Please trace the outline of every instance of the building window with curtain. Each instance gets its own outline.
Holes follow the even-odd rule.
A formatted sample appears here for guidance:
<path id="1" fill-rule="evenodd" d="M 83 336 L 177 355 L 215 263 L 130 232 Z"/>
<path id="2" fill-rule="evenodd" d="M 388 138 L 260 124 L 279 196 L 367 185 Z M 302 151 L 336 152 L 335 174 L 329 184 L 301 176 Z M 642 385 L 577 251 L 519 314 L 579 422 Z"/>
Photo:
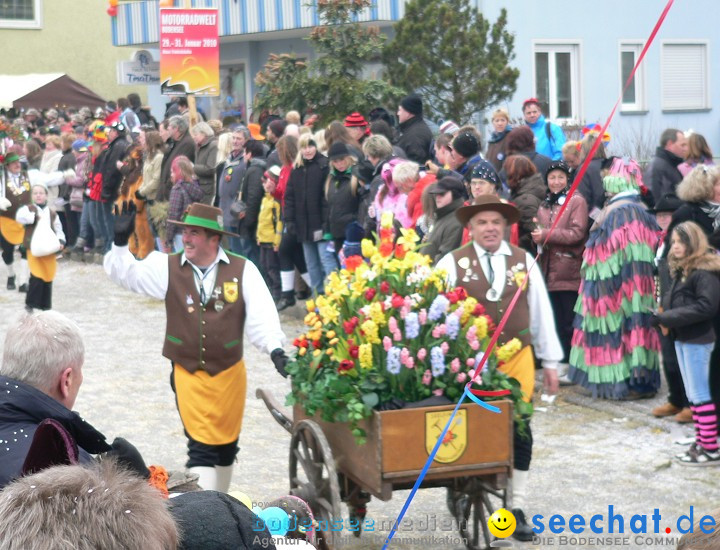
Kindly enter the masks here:
<path id="1" fill-rule="evenodd" d="M 581 117 L 580 100 L 579 53 L 579 43 L 536 43 L 534 45 L 534 72 L 535 96 L 540 101 L 544 114 L 551 119 L 566 121 L 580 121 Z"/>
<path id="2" fill-rule="evenodd" d="M 42 0 L 0 0 L 0 28 L 35 29 L 40 29 L 42 26 Z"/>
<path id="3" fill-rule="evenodd" d="M 661 51 L 662 111 L 704 110 L 711 108 L 710 101 L 708 75 L 708 42 L 663 42 Z"/>

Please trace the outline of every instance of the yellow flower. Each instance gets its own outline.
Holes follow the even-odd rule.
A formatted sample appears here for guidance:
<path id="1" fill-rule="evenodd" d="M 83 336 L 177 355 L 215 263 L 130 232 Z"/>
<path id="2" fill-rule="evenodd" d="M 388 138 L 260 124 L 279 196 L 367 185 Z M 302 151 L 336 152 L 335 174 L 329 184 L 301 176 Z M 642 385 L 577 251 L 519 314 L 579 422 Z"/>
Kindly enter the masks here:
<path id="1" fill-rule="evenodd" d="M 355 281 L 351 282 L 351 290 L 354 298 L 364 293 L 366 287 L 366 283 L 365 279 L 360 276 L 358 276 Z"/>
<path id="2" fill-rule="evenodd" d="M 368 239 L 363 239 L 361 242 L 362 255 L 367 258 L 371 258 L 373 255 L 377 253 L 377 249 L 374 244 L 372 240 Z"/>
<path id="3" fill-rule="evenodd" d="M 381 214 L 381 219 L 380 224 L 381 228 L 385 229 L 389 229 L 393 227 L 393 221 L 394 217 L 392 211 L 386 211 Z"/>
<path id="4" fill-rule="evenodd" d="M 465 299 L 463 306 L 463 312 L 461 318 L 461 323 L 465 324 L 474 310 L 478 302 L 474 297 L 469 297 Z"/>
<path id="5" fill-rule="evenodd" d="M 321 338 L 322 334 L 321 330 L 315 330 L 307 333 L 307 338 L 312 341 L 318 340 Z"/>
<path id="6" fill-rule="evenodd" d="M 315 309 L 315 303 L 313 299 L 311 299 L 306 302 L 306 307 L 308 312 L 313 312 Z"/>
<path id="7" fill-rule="evenodd" d="M 317 357 L 323 352 L 319 349 L 317 349 L 313 351 L 313 356 L 316 357 Z"/>
<path id="8" fill-rule="evenodd" d="M 526 272 L 524 271 L 519 271 L 514 273 L 513 277 L 515 284 L 519 287 L 523 284 L 523 280 L 524 282 L 526 276 Z M 524 291 L 525 289 L 526 291 L 527 284 L 526 284 L 522 287 Z"/>
<path id="9" fill-rule="evenodd" d="M 329 345 L 336 345 L 339 341 L 339 339 L 337 338 L 333 338 L 329 341 Z M 329 350 L 327 351 L 331 351 L 333 350 Z"/>
<path id="10" fill-rule="evenodd" d="M 406 250 L 410 251 L 414 249 L 416 244 L 419 240 L 418 236 L 414 229 L 401 228 L 401 237 L 397 239 L 397 245 L 403 245 Z"/>
<path id="11" fill-rule="evenodd" d="M 305 355 L 307 351 L 307 349 L 303 347 L 301 347 L 298 351 L 298 355 L 301 356 L 301 357 Z"/>
<path id="12" fill-rule="evenodd" d="M 337 307 L 331 304 L 327 304 L 320 307 L 319 309 L 322 320 L 321 327 L 322 323 L 329 324 L 336 323 L 340 316 L 340 312 Z M 332 338 L 332 337 L 328 335 L 328 338 Z M 317 323 L 315 325 L 317 328 Z"/>
<path id="13" fill-rule="evenodd" d="M 334 352 L 334 350 L 332 349 L 329 349 L 325 350 L 325 352 L 328 356 L 332 356 Z"/>
<path id="14" fill-rule="evenodd" d="M 361 368 L 367 369 L 373 367 L 372 345 L 368 343 L 364 343 L 359 346 L 358 355 L 359 360 Z"/>
<path id="15" fill-rule="evenodd" d="M 506 363 L 523 347 L 521 342 L 518 338 L 514 338 L 502 346 L 496 349 L 496 353 L 498 360 Z"/>
<path id="16" fill-rule="evenodd" d="M 383 326 L 387 323 L 387 319 L 385 313 L 383 312 L 382 305 L 378 302 L 373 302 L 370 306 L 368 315 L 374 323 L 378 326 Z"/>
<path id="17" fill-rule="evenodd" d="M 333 339 L 336 335 L 335 331 L 331 330 L 329 331 L 328 331 L 326 335 L 328 339 Z"/>
<path id="18" fill-rule="evenodd" d="M 474 324 L 476 328 L 476 334 L 478 338 L 482 340 L 487 337 L 488 331 L 488 322 L 486 316 L 480 316 L 475 319 Z"/>
<path id="19" fill-rule="evenodd" d="M 378 332 L 378 326 L 373 320 L 367 320 L 362 323 L 360 327 L 364 334 L 366 341 L 371 344 L 381 342 Z"/>

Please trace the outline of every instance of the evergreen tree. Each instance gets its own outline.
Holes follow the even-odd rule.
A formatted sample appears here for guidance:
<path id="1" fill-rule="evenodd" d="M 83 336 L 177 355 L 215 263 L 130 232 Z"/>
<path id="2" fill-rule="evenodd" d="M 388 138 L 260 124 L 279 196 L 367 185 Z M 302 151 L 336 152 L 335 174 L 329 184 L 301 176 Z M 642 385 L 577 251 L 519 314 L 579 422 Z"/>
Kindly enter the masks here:
<path id="1" fill-rule="evenodd" d="M 491 25 L 476 8 L 470 5 L 469 0 L 410 0 L 406 5 L 404 18 L 395 24 L 395 38 L 385 46 L 383 57 L 389 81 L 402 87 L 408 92 L 416 91 L 423 97 L 429 115 L 466 123 L 472 115 L 510 97 L 515 92 L 519 70 L 508 66 L 513 57 L 514 36 L 506 30 L 507 12 L 503 9 L 496 22 Z"/>
<path id="2" fill-rule="evenodd" d="M 255 79 L 259 87 L 255 103 L 256 109 L 313 111 L 319 115 L 322 122 L 326 124 L 335 119 L 341 119 L 354 110 L 365 113 L 387 100 L 399 97 L 401 91 L 384 80 L 364 77 L 363 73 L 367 63 L 380 60 L 384 38 L 377 27 L 365 27 L 352 21 L 365 9 L 372 5 L 372 0 L 317 0 L 318 17 L 324 24 L 313 29 L 308 39 L 313 45 L 319 57 L 306 65 L 291 53 L 272 57 Z"/>

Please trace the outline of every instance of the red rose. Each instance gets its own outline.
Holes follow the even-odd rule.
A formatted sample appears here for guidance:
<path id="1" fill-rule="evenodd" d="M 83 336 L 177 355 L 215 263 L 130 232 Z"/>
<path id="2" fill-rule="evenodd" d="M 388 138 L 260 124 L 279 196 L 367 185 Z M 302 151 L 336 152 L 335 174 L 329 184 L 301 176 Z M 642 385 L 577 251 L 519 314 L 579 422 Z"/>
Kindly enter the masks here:
<path id="1" fill-rule="evenodd" d="M 319 340 L 314 340 L 312 343 L 314 348 L 317 349 L 319 349 L 321 346 L 321 341 Z"/>
<path id="2" fill-rule="evenodd" d="M 368 288 L 365 292 L 365 298 L 367 301 L 371 301 L 374 297 L 377 291 L 373 288 Z"/>
<path id="3" fill-rule="evenodd" d="M 450 292 L 448 292 L 445 294 L 451 304 L 455 304 L 459 301 L 459 297 L 455 290 Z"/>
<path id="4" fill-rule="evenodd" d="M 404 306 L 404 298 L 398 294 L 394 293 L 391 300 L 391 306 L 396 309 L 399 309 Z"/>
<path id="5" fill-rule="evenodd" d="M 385 294 L 389 293 L 390 291 L 390 286 L 388 282 L 387 281 L 383 281 L 380 285 L 380 291 Z"/>
<path id="6" fill-rule="evenodd" d="M 341 361 L 337 369 L 340 372 L 345 372 L 351 370 L 355 367 L 354 361 L 347 359 Z"/>
<path id="7" fill-rule="evenodd" d="M 475 316 L 479 316 L 484 314 L 485 313 L 485 309 L 483 305 L 479 303 L 475 306 L 475 307 L 472 314 Z"/>
<path id="8" fill-rule="evenodd" d="M 461 287 L 456 287 L 455 292 L 460 300 L 465 300 L 468 296 L 466 291 L 465 288 Z"/>
<path id="9" fill-rule="evenodd" d="M 341 324 L 343 325 L 343 329 L 347 335 L 351 334 L 354 330 L 355 326 L 352 321 L 345 321 Z"/>
<path id="10" fill-rule="evenodd" d="M 355 317 L 352 317 L 351 321 L 356 328 L 358 326 L 360 322 L 358 317 L 357 316 L 353 316 Z"/>
<path id="11" fill-rule="evenodd" d="M 357 359 L 359 355 L 359 346 L 352 346 L 352 344 L 349 348 L 349 352 L 350 356 L 354 359 Z"/>

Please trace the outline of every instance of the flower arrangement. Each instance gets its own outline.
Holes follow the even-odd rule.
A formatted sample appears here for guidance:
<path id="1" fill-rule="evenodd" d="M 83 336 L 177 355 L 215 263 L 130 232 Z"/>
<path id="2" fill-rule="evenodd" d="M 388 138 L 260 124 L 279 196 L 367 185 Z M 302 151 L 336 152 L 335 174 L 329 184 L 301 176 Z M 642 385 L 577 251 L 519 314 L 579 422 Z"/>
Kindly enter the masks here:
<path id="1" fill-rule="evenodd" d="M 319 413 L 324 421 L 349 422 L 357 441 L 363 443 L 365 434 L 357 422 L 372 415 L 372 410 L 394 400 L 417 402 L 432 396 L 444 396 L 457 403 L 470 379 L 482 390 L 509 390 L 517 420 L 532 412 L 532 405 L 523 401 L 519 383 L 496 368 L 509 360 L 522 348 L 518 339 L 498 343 L 485 363 L 481 372 L 476 372 L 495 328 L 493 322 L 476 299 L 468 296 L 463 288 L 447 289 L 445 283 L 445 273 L 431 268 L 431 259 L 417 250 L 418 237 L 413 230 L 402 229 L 399 238 L 395 239 L 391 215 L 383 217 L 377 241 L 362 240 L 362 256 L 347 257 L 345 268 L 331 274 L 326 282 L 325 294 L 307 302 L 306 331 L 293 341 L 297 353 L 286 369 L 292 377 L 292 390 L 287 399 L 287 405 L 300 404 L 309 416 Z"/>

